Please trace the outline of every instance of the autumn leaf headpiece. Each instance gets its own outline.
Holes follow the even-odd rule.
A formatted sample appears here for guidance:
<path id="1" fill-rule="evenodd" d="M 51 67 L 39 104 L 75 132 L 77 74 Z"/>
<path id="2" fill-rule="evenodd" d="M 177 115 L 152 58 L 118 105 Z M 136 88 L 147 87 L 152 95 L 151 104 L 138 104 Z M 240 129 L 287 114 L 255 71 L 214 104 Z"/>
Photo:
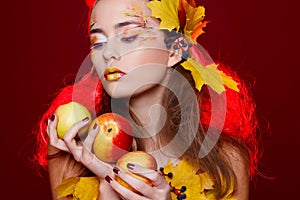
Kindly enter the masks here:
<path id="1" fill-rule="evenodd" d="M 228 76 L 223 72 L 218 69 L 218 65 L 214 63 L 204 66 L 201 63 L 197 54 L 193 53 L 198 50 L 192 50 L 198 48 L 197 45 L 191 45 L 196 43 L 199 36 L 204 33 L 203 28 L 207 25 L 208 21 L 204 21 L 205 9 L 203 6 L 197 6 L 195 0 L 151 0 L 145 4 L 152 10 L 152 17 L 160 19 L 160 29 L 164 30 L 175 31 L 184 35 L 192 44 L 189 45 L 189 51 L 184 51 L 182 56 L 186 61 L 181 64 L 185 69 L 190 71 L 195 83 L 195 88 L 200 91 L 203 85 L 207 85 L 219 94 L 225 91 L 225 86 L 235 91 L 239 91 L 237 86 L 239 84 L 233 80 L 232 77 Z M 96 1 L 97 0 L 85 0 L 89 8 L 93 7 Z M 173 46 L 175 49 L 188 44 L 185 43 L 179 43 Z M 171 46 L 167 39 L 165 41 L 167 46 Z"/>
<path id="2" fill-rule="evenodd" d="M 192 41 L 192 43 L 196 43 L 199 36 L 204 33 L 203 29 L 209 21 L 204 21 L 205 12 L 205 8 L 202 6 L 197 6 L 195 0 L 153 0 L 147 3 L 147 5 L 152 11 L 152 17 L 159 18 L 161 21 L 160 25 L 160 29 L 179 32 L 184 34 L 186 38 Z M 219 94 L 226 90 L 224 86 L 236 91 L 240 91 L 237 86 L 238 84 L 231 78 L 233 77 L 228 76 L 223 72 L 217 69 L 218 65 L 214 63 L 204 66 L 201 63 L 197 54 L 189 53 L 188 56 L 184 55 L 183 54 L 183 58 L 187 60 L 181 64 L 185 69 L 190 71 L 195 83 L 195 88 L 200 91 L 203 85 L 207 85 Z M 195 45 L 190 47 L 196 49 L 198 47 Z M 178 45 L 174 45 L 175 49 L 179 48 Z M 185 50 L 183 53 L 187 53 Z"/>
<path id="3" fill-rule="evenodd" d="M 203 29 L 208 22 L 203 20 L 205 15 L 205 8 L 202 6 L 196 6 L 195 0 L 163 0 L 159 1 L 157 0 L 153 0 L 146 4 L 152 11 L 152 16 L 161 20 L 160 29 L 168 29 L 169 31 L 174 30 L 179 31 L 190 37 L 194 41 L 196 41 L 199 35 L 203 34 Z"/>
<path id="4" fill-rule="evenodd" d="M 151 0 L 147 4 L 152 11 L 152 16 L 156 18 L 160 18 L 161 20 L 160 29 L 164 29 L 180 31 L 189 36 L 196 42 L 197 37 L 203 33 L 203 29 L 208 22 L 203 20 L 205 15 L 205 8 L 202 6 L 196 6 L 195 0 Z M 97 0 L 85 0 L 86 4 L 89 8 L 92 8 Z"/>

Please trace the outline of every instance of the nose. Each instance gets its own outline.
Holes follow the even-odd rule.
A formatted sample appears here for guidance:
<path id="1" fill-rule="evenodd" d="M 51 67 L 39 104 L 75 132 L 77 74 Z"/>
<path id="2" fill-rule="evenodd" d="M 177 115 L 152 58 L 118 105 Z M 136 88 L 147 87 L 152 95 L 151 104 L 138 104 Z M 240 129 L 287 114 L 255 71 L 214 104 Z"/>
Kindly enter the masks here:
<path id="1" fill-rule="evenodd" d="M 105 46 L 103 53 L 103 57 L 106 63 L 111 60 L 113 59 L 118 60 L 120 57 L 120 55 L 118 51 L 118 47 L 117 43 L 114 38 L 110 38 L 112 39 L 109 39 Z"/>

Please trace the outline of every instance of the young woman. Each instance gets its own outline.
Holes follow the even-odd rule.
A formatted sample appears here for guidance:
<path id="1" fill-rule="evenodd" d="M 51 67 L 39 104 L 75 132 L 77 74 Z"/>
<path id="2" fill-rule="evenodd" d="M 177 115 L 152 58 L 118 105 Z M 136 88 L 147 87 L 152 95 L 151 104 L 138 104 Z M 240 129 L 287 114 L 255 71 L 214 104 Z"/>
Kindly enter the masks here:
<path id="1" fill-rule="evenodd" d="M 258 156 L 256 134 L 255 106 L 247 88 L 237 75 L 224 66 L 215 64 L 204 50 L 195 42 L 204 27 L 202 7 L 197 7 L 194 1 L 179 0 L 175 1 L 167 0 L 157 1 L 135 0 L 100 0 L 91 3 L 90 31 L 91 45 L 91 59 L 93 66 L 89 72 L 73 85 L 63 88 L 41 120 L 38 135 L 38 147 L 36 158 L 42 166 L 48 166 L 53 199 L 57 199 L 57 187 L 65 180 L 72 177 L 96 177 L 98 190 L 97 199 L 244 199 L 248 199 L 250 177 L 255 173 Z M 108 112 L 117 112 L 133 122 L 135 142 L 131 150 L 141 150 L 153 155 L 162 170 L 150 170 L 140 166 L 128 165 L 131 171 L 146 177 L 152 182 L 152 187 L 120 169 L 99 160 L 91 151 L 91 146 L 99 127 L 95 126 L 84 141 L 78 142 L 77 131 L 88 124 L 87 120 L 76 123 L 61 140 L 57 136 L 56 128 L 58 119 L 54 114 L 57 107 L 71 101 L 76 101 L 86 106 L 93 114 L 98 115 Z M 117 175 L 130 184 L 139 192 L 132 192 L 114 180 Z M 80 198 L 74 193 L 70 195 L 61 195 L 64 199 Z M 173 176 L 165 176 L 170 172 L 165 170 L 171 170 Z M 168 13 L 166 18 L 164 12 Z"/>

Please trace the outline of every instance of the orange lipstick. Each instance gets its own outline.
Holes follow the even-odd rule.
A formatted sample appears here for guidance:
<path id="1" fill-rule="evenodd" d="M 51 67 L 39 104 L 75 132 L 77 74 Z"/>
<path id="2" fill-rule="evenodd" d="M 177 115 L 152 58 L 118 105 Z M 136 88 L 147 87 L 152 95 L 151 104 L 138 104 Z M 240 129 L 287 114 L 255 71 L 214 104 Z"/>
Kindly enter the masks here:
<path id="1" fill-rule="evenodd" d="M 112 68 L 107 68 L 104 73 L 104 76 L 107 81 L 116 81 L 123 77 L 123 76 L 127 74 L 125 73 L 119 69 L 114 67 Z"/>

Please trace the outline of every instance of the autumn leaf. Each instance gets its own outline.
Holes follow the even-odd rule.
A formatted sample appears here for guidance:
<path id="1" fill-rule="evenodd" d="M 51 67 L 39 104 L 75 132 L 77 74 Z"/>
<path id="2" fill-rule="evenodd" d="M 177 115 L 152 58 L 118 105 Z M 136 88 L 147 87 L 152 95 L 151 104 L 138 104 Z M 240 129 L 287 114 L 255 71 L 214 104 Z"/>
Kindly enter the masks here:
<path id="1" fill-rule="evenodd" d="M 182 159 L 176 166 L 170 162 L 164 167 L 164 173 L 167 174 L 170 172 L 174 175 L 171 177 L 165 176 L 166 181 L 170 183 L 171 186 L 177 189 L 181 189 L 182 185 L 186 187 L 186 191 L 184 193 L 186 196 L 185 200 L 215 200 L 214 187 L 214 183 L 210 176 L 207 172 L 198 173 L 199 166 L 192 160 L 188 160 Z M 233 191 L 233 187 L 231 187 L 228 192 L 222 200 L 235 200 L 234 198 L 230 197 Z M 178 199 L 176 194 L 173 191 L 171 194 L 173 200 Z"/>
<path id="2" fill-rule="evenodd" d="M 56 187 L 55 190 L 58 194 L 57 197 L 58 199 L 62 197 L 67 197 L 65 196 L 73 195 L 75 187 L 79 180 L 79 177 L 71 177 L 73 178 L 64 179 L 61 184 Z"/>
<path id="3" fill-rule="evenodd" d="M 147 6 L 151 9 L 153 17 L 161 19 L 160 28 L 161 29 L 167 29 L 170 31 L 174 29 L 175 29 L 178 31 L 180 29 L 180 25 L 178 15 L 179 0 L 165 0 L 157 1 L 159 0 L 154 0 L 147 3 Z"/>
<path id="4" fill-rule="evenodd" d="M 95 200 L 98 198 L 99 194 L 99 182 L 97 178 L 95 177 L 71 177 L 73 178 L 64 179 L 61 184 L 57 187 L 56 186 L 55 190 L 58 194 L 57 197 L 58 199 L 64 197 L 71 195 L 72 195 L 74 200 L 78 199 L 83 200 Z"/>
<path id="5" fill-rule="evenodd" d="M 181 0 L 183 1 L 187 1 L 188 4 L 195 8 L 196 7 L 197 7 L 196 1 L 194 0 Z"/>
<path id="6" fill-rule="evenodd" d="M 200 193 L 206 189 L 202 187 L 202 181 L 207 183 L 211 183 L 212 181 L 203 180 L 203 176 L 202 178 L 197 174 L 198 168 L 198 166 L 193 162 L 189 162 L 186 160 L 181 160 L 176 166 L 169 162 L 164 168 L 164 172 L 167 173 L 172 172 L 173 176 L 174 177 L 168 178 L 170 177 L 166 176 L 166 180 L 174 187 L 178 189 L 179 189 L 183 186 L 187 187 L 185 192 L 184 192 L 186 195 L 186 199 L 189 200 L 198 199 L 196 200 L 202 199 L 206 199 L 206 197 L 204 193 Z M 173 192 L 172 195 L 172 199 L 177 199 L 177 197 Z M 209 176 L 208 179 L 210 179 Z"/>
<path id="7" fill-rule="evenodd" d="M 186 14 L 186 25 L 184 31 L 185 34 L 189 36 L 195 41 L 196 41 L 197 37 L 204 32 L 203 29 L 206 26 L 207 22 L 203 22 L 203 21 L 205 14 L 205 8 L 202 6 L 194 7 L 188 3 L 186 3 L 185 2 L 184 7 Z"/>
<path id="8" fill-rule="evenodd" d="M 205 67 L 195 60 L 191 58 L 188 58 L 188 60 L 181 64 L 187 70 L 191 71 L 195 84 L 196 89 L 200 91 L 203 85 L 207 85 L 213 89 L 213 90 L 219 94 L 220 94 L 225 91 L 225 89 L 224 85 L 235 91 L 239 91 L 238 86 L 237 88 L 238 83 L 233 80 L 232 77 L 228 76 L 223 72 L 217 69 L 217 65 L 215 63 L 205 66 Z"/>
<path id="9" fill-rule="evenodd" d="M 95 177 L 81 177 L 79 181 L 76 185 L 74 193 L 74 197 L 81 200 L 97 200 L 97 199 L 99 195 L 99 182 L 97 178 Z"/>
<path id="10" fill-rule="evenodd" d="M 204 189 L 200 192 L 203 192 L 205 190 L 212 190 L 213 188 L 214 183 L 213 183 L 212 179 L 211 179 L 209 174 L 206 172 L 202 172 L 204 173 L 200 173 L 199 175 L 201 186 L 202 189 Z"/>
<path id="11" fill-rule="evenodd" d="M 203 28 L 207 25 L 208 21 L 203 21 L 205 14 L 205 10 L 203 6 L 196 6 L 195 0 L 165 0 L 157 1 L 159 0 L 154 0 L 147 3 L 147 6 L 152 10 L 152 16 L 161 20 L 160 29 L 167 29 L 170 31 L 175 29 L 177 31 L 181 30 L 194 41 L 196 41 L 198 36 L 204 33 Z"/>

